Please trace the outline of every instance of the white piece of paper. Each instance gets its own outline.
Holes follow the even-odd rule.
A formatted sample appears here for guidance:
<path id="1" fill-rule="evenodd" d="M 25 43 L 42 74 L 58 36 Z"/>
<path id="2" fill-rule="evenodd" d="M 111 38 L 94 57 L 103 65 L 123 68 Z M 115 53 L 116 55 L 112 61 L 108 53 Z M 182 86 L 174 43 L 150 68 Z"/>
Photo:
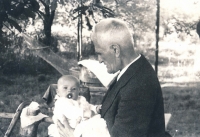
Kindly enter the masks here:
<path id="1" fill-rule="evenodd" d="M 83 60 L 78 62 L 79 65 L 83 65 L 85 67 L 94 74 L 105 87 L 108 88 L 109 86 L 112 82 L 117 76 L 119 73 L 119 71 L 113 74 L 109 74 L 107 71 L 106 65 L 103 63 L 99 63 L 98 61 L 94 60 Z"/>

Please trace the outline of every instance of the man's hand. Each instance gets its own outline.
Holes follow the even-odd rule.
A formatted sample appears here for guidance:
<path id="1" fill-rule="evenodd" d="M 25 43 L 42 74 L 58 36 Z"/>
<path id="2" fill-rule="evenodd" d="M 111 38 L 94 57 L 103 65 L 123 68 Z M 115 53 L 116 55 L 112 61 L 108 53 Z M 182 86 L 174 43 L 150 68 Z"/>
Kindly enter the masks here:
<path id="1" fill-rule="evenodd" d="M 63 121 L 63 125 L 58 119 L 57 122 L 57 126 L 59 133 L 61 137 L 74 137 L 74 133 L 73 135 L 74 129 L 71 128 L 67 119 L 63 114 L 63 119 L 62 117 Z"/>

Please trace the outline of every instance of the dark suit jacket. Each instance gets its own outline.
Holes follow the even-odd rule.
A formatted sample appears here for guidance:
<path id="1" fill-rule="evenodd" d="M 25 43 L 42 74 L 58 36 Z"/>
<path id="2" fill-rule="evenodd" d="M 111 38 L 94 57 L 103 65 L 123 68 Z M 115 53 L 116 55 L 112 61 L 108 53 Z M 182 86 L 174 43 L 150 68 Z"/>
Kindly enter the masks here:
<path id="1" fill-rule="evenodd" d="M 132 64 L 116 83 L 109 89 L 104 98 L 102 102 L 102 106 L 101 115 L 106 121 L 109 132 L 112 137 L 164 137 L 165 131 L 164 114 L 164 110 L 162 93 L 160 85 L 157 76 L 149 62 L 145 58 L 142 54 L 141 56 L 137 61 Z"/>

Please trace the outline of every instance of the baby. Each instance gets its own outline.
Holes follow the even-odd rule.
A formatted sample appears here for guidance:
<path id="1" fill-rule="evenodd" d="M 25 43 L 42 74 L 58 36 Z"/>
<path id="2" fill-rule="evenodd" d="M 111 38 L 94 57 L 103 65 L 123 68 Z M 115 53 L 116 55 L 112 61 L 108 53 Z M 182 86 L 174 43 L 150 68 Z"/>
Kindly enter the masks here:
<path id="1" fill-rule="evenodd" d="M 57 93 L 58 97 L 63 97 L 75 100 L 78 100 L 79 95 L 80 85 L 79 80 L 75 77 L 71 75 L 63 75 L 65 76 L 60 77 L 57 83 Z"/>
<path id="2" fill-rule="evenodd" d="M 100 132 L 104 132 L 104 130 L 102 127 L 106 127 L 106 125 L 105 121 L 101 118 L 100 117 L 99 113 L 100 109 L 101 106 L 95 106 L 91 104 L 89 104 L 83 96 L 79 96 L 80 89 L 80 85 L 79 81 L 76 77 L 69 75 L 65 75 L 60 78 L 59 79 L 57 85 L 57 94 L 55 98 L 55 105 L 53 113 L 53 120 L 55 124 L 53 124 L 48 127 L 48 132 L 49 136 L 54 137 L 59 137 L 59 135 L 55 123 L 57 119 L 61 121 L 62 124 L 62 115 L 64 115 L 68 120 L 69 124 L 74 130 L 74 137 L 82 135 L 82 137 L 87 136 L 89 136 L 90 132 L 94 132 L 91 134 L 94 134 L 95 130 L 98 129 L 99 127 L 91 126 L 94 125 L 98 125 L 97 122 L 98 123 L 100 123 L 99 126 L 101 125 L 102 131 Z M 105 133 L 108 134 L 107 128 L 105 128 Z M 87 130 L 87 133 L 83 133 L 83 132 Z M 96 120 L 97 123 L 94 123 L 93 124 Z M 93 128 L 95 127 L 96 129 Z M 98 134 L 100 133 L 95 133 Z"/>

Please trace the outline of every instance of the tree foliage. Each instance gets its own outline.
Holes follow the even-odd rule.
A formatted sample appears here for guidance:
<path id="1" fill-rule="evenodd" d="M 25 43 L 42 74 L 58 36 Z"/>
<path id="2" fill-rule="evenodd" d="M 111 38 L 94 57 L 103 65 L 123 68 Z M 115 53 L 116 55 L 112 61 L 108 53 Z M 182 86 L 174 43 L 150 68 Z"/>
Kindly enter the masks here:
<path id="1" fill-rule="evenodd" d="M 28 19 L 29 18 L 35 18 L 35 12 L 39 10 L 39 5 L 37 1 L 35 0 L 1 0 L 0 3 L 0 48 L 2 49 L 4 48 L 3 45 L 8 45 L 9 43 L 9 39 L 6 38 L 7 33 L 4 29 L 4 27 L 13 32 L 12 29 L 13 28 L 17 29 L 20 33 L 22 30 L 22 26 L 20 26 L 20 21 L 23 21 Z"/>
<path id="2" fill-rule="evenodd" d="M 37 11 L 36 13 L 37 13 L 39 18 L 42 19 L 43 23 L 43 29 L 44 37 L 40 39 L 45 45 L 50 46 L 51 46 L 51 29 L 53 22 L 55 14 L 55 11 L 57 7 L 57 0 L 39 0 L 41 6 L 40 10 Z M 55 46 L 54 49 L 55 51 Z"/>
<path id="3" fill-rule="evenodd" d="M 196 27 L 198 20 L 199 22 L 200 14 L 197 14 L 200 12 L 199 5 L 200 7 L 200 2 L 197 0 L 184 0 L 180 2 L 179 0 L 161 0 L 161 24 L 162 34 L 161 36 L 162 40 L 167 41 L 186 41 L 197 42 Z"/>
<path id="4" fill-rule="evenodd" d="M 128 0 L 126 1 L 120 0 L 51 0 L 0 0 L 0 36 L 0 51 L 9 47 L 15 47 L 20 46 L 20 42 L 16 42 L 19 37 L 18 32 L 25 32 L 33 37 L 37 37 L 38 40 L 44 44 L 49 46 L 56 52 L 59 48 L 61 51 L 76 52 L 78 36 L 78 27 L 80 23 L 80 18 L 82 18 L 82 38 L 83 50 L 90 50 L 91 46 L 90 37 L 90 32 L 95 24 L 104 18 L 114 17 L 119 18 L 127 22 L 133 34 L 134 43 L 136 48 L 140 49 L 145 53 L 145 46 L 150 46 L 155 47 L 155 42 L 156 0 Z M 163 41 L 185 41 L 186 39 L 191 42 L 196 42 L 198 38 L 195 31 L 197 22 L 199 21 L 199 17 L 198 13 L 200 4 L 197 0 L 184 0 L 181 2 L 178 0 L 160 0 L 161 4 L 161 9 L 160 13 L 161 19 L 160 26 L 160 39 Z M 26 51 L 22 48 L 17 50 Z M 16 50 L 16 48 L 12 49 Z"/>
<path id="5" fill-rule="evenodd" d="M 132 30 L 135 46 L 138 46 L 142 44 L 142 43 L 146 43 L 148 45 L 147 43 L 149 42 L 150 43 L 154 41 L 155 41 L 155 29 L 156 11 L 156 0 L 132 0 L 126 1 L 118 0 L 117 3 L 117 5 L 111 4 L 111 5 L 117 16 L 115 17 L 117 17 L 124 20 L 129 23 L 130 29 L 131 30 Z"/>

